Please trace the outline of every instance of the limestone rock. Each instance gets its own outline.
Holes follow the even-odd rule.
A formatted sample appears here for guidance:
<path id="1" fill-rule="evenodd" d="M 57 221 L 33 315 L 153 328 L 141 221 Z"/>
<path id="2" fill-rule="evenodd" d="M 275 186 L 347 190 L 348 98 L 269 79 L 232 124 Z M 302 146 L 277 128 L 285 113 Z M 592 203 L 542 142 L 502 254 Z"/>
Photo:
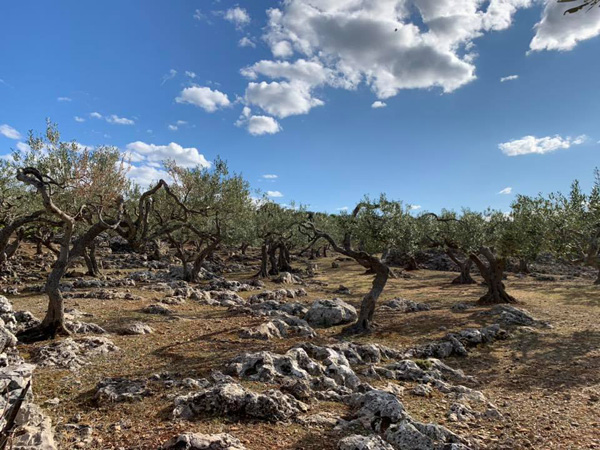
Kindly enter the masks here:
<path id="1" fill-rule="evenodd" d="M 312 304 L 304 319 L 313 327 L 323 327 L 325 328 L 355 322 L 358 316 L 355 308 L 347 303 L 338 298 L 330 299 L 317 300 Z"/>
<path id="2" fill-rule="evenodd" d="M 162 446 L 161 450 L 246 450 L 239 440 L 231 435 L 224 433 L 211 435 L 195 433 L 185 433 L 171 439 L 167 443 Z"/>
<path id="3" fill-rule="evenodd" d="M 366 436 L 356 435 L 352 435 L 344 438 L 338 442 L 338 450 L 394 450 L 394 447 L 387 443 L 380 437 L 377 435 Z"/>
<path id="4" fill-rule="evenodd" d="M 154 330 L 148 325 L 142 322 L 134 322 L 125 326 L 119 330 L 119 334 L 126 335 L 136 335 L 151 334 Z"/>
<path id="5" fill-rule="evenodd" d="M 126 378 L 106 378 L 99 382 L 96 388 L 95 399 L 98 403 L 111 403 L 130 402 L 141 401 L 143 397 L 150 395 L 150 391 L 146 388 L 146 381 L 142 380 L 130 380 Z"/>
<path id="6" fill-rule="evenodd" d="M 40 348 L 35 352 L 33 361 L 43 367 L 53 367 L 73 370 L 77 370 L 83 366 L 90 363 L 90 358 L 118 351 L 120 349 L 113 342 L 106 338 L 102 337 L 85 337 L 76 339 L 68 338 L 60 341 L 56 341 Z"/>
<path id="7" fill-rule="evenodd" d="M 422 303 L 418 303 L 411 300 L 406 299 L 396 298 L 397 299 L 392 299 L 383 303 L 380 309 L 385 310 L 390 310 L 405 313 L 409 313 L 423 311 L 428 311 L 432 308 L 428 304 Z"/>
<path id="8" fill-rule="evenodd" d="M 288 420 L 307 410 L 307 405 L 277 390 L 269 390 L 262 393 L 257 393 L 250 391 L 239 384 L 230 382 L 215 385 L 195 393 L 175 398 L 175 408 L 172 415 L 177 418 L 190 419 L 196 416 L 208 413 L 226 417 L 235 417 L 255 419 L 274 422 Z"/>

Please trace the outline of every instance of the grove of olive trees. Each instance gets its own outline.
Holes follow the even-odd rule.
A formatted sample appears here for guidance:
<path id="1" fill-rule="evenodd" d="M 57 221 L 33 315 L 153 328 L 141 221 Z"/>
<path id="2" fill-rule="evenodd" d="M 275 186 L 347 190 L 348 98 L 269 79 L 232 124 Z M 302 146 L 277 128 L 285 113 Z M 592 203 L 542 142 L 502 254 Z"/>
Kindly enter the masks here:
<path id="1" fill-rule="evenodd" d="M 315 423 L 338 443 L 319 446 L 320 438 L 305 436 L 307 448 L 367 449 L 495 448 L 492 421 L 506 421 L 503 410 L 486 397 L 498 393 L 479 391 L 475 378 L 440 362 L 463 367 L 460 357 L 472 355 L 487 361 L 480 349 L 502 347 L 505 339 L 542 339 L 555 314 L 534 299 L 562 275 L 560 286 L 568 292 L 588 290 L 600 284 L 600 173 L 596 171 L 592 190 L 587 194 L 575 180 L 569 193 L 516 197 L 509 210 L 418 211 L 385 195 L 360 199 L 352 210 L 331 214 L 299 205 L 283 206 L 252 190 L 242 174 L 231 172 L 226 161 L 217 158 L 210 167 L 183 167 L 170 160 L 163 161 L 167 176 L 141 187 L 128 179 L 129 156 L 112 147 L 89 148 L 61 140 L 57 126 L 49 122 L 44 135 L 31 134 L 27 146 L 0 162 L 0 270 L 3 310 L 6 367 L 17 361 L 19 345 L 26 345 L 31 359 L 47 377 L 57 368 L 78 373 L 88 382 L 97 382 L 93 403 L 117 411 L 122 401 L 146 405 L 136 413 L 167 406 L 177 420 L 222 418 L 240 420 L 250 433 L 254 422 L 293 423 L 309 432 Z M 36 425 L 25 440 L 41 440 L 40 448 L 56 448 L 53 439 L 65 448 L 99 448 L 108 440 L 114 449 L 118 438 L 102 431 L 107 424 L 96 424 L 95 437 L 84 441 L 59 427 L 52 429 Z M 405 387 L 424 400 L 446 395 L 453 401 L 441 424 L 425 424 L 408 415 L 397 398 Z M 182 448 L 245 448 L 231 435 L 201 437 L 182 434 L 170 449 L 189 439 L 208 439 L 208 444 Z M 173 406 L 162 404 L 155 392 L 163 381 L 180 390 Z M 221 370 L 240 379 L 278 386 L 277 390 L 257 393 L 217 371 Z M 320 409 L 322 401 L 344 404 L 347 420 Z M 471 436 L 452 424 L 480 422 L 479 431 Z M 12 436 L 13 420 L 7 416 L 2 436 Z M 376 423 L 381 414 L 390 414 L 390 429 Z M 141 448 L 152 448 L 157 437 L 147 434 Z M 165 418 L 151 416 L 152 427 L 165 427 Z M 39 387 L 54 396 L 54 386 L 42 380 Z M 545 320 L 534 318 L 523 306 L 533 307 Z M 13 402 L 9 414 L 17 414 L 23 402 Z M 392 382 L 385 389 L 372 387 L 386 378 Z M 291 347 L 285 354 L 277 353 L 287 338 Z M 25 306 L 44 317 L 39 321 L 32 312 L 12 309 Z M 73 412 L 81 406 L 74 400 L 65 400 Z M 104 358 L 97 374 L 94 358 Z M 97 317 L 98 323 L 83 322 L 84 317 Z M 122 352 L 109 338 L 114 333 Z M 356 395 L 363 409 L 351 402 Z M 362 433 L 350 432 L 360 423 Z M 81 305 L 94 313 L 79 312 Z"/>

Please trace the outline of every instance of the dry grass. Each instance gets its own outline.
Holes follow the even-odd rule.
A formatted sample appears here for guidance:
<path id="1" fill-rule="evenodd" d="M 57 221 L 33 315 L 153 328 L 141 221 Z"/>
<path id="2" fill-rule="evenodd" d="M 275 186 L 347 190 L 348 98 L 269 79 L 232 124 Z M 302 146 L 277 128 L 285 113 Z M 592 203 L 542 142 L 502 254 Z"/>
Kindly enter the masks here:
<path id="1" fill-rule="evenodd" d="M 144 296 L 142 301 L 82 299 L 67 299 L 67 305 L 94 314 L 92 321 L 111 331 L 130 321 L 143 320 L 156 330 L 156 334 L 141 336 L 110 336 L 121 349 L 117 355 L 98 360 L 76 373 L 61 370 L 39 369 L 35 372 L 34 388 L 37 402 L 45 408 L 56 425 L 72 422 L 78 413 L 79 423 L 93 426 L 94 441 L 82 448 L 97 449 L 154 449 L 180 431 L 216 433 L 229 432 L 241 439 L 250 450 L 281 449 L 334 449 L 338 438 L 331 429 L 307 428 L 296 425 L 230 421 L 222 418 L 207 418 L 193 422 L 173 422 L 169 418 L 173 397 L 181 391 L 151 383 L 152 395 L 139 403 L 98 406 L 93 400 L 94 386 L 104 377 L 146 378 L 152 374 L 167 372 L 178 378 L 206 376 L 213 369 L 221 369 L 226 362 L 241 352 L 264 350 L 283 352 L 298 341 L 291 340 L 264 342 L 239 339 L 239 329 L 259 323 L 260 319 L 232 315 L 224 308 L 201 306 L 192 301 L 173 307 L 177 314 L 171 318 L 143 314 L 138 311 L 161 294 L 134 288 L 133 293 Z M 591 286 L 589 280 L 562 282 L 545 282 L 509 277 L 509 291 L 522 302 L 522 306 L 539 318 L 551 321 L 553 328 L 519 335 L 511 339 L 473 350 L 468 358 L 453 358 L 447 362 L 480 380 L 477 386 L 504 414 L 502 421 L 481 421 L 469 428 L 446 421 L 445 414 L 450 403 L 439 393 L 428 399 L 405 394 L 402 399 L 409 412 L 418 419 L 440 423 L 461 434 L 478 436 L 487 443 L 487 448 L 583 449 L 600 447 L 600 402 L 590 400 L 600 392 L 600 289 Z M 398 348 L 439 338 L 449 331 L 483 324 L 474 314 L 484 308 L 474 308 L 457 314 L 448 310 L 455 302 L 474 302 L 483 293 L 480 286 L 455 286 L 448 284 L 454 274 L 418 270 L 412 279 L 392 279 L 388 284 L 383 299 L 401 297 L 428 303 L 434 308 L 430 311 L 408 314 L 388 313 L 376 316 L 377 331 L 356 340 L 381 343 Z M 354 294 L 341 297 L 357 306 L 372 281 L 357 264 L 343 261 L 338 269 L 330 269 L 332 258 L 318 260 L 322 270 L 317 279 L 329 283 L 327 287 L 308 286 L 309 297 L 300 299 L 308 303 L 316 298 L 332 297 L 339 284 L 347 285 Z M 41 317 L 46 300 L 38 295 L 12 297 L 16 309 L 27 309 Z M 322 403 L 312 405 L 312 412 L 332 411 L 344 416 L 345 408 L 339 404 Z M 340 329 L 320 330 L 318 341 L 327 342 L 338 336 Z M 67 434 L 61 434 L 61 448 L 74 448 Z M 45 401 L 56 397 L 61 400 L 57 406 L 44 405 Z M 230 279 L 245 279 L 249 274 L 233 274 Z M 23 346 L 23 353 L 31 352 L 31 346 Z"/>

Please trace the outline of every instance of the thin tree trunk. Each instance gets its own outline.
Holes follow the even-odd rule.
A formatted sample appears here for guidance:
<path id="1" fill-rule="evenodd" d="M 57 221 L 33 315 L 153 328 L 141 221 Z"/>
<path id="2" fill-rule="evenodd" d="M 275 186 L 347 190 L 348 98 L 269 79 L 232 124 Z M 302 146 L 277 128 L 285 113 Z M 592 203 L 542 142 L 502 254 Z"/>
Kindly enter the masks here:
<path id="1" fill-rule="evenodd" d="M 520 258 L 519 261 L 519 273 L 524 274 L 529 274 L 530 272 L 527 260 L 523 258 Z"/>
<path id="2" fill-rule="evenodd" d="M 598 273 L 597 278 L 594 283 L 594 285 L 600 285 L 600 266 L 598 269 Z"/>
<path id="3" fill-rule="evenodd" d="M 249 245 L 248 243 L 242 243 L 240 247 L 240 250 L 242 255 L 246 255 L 247 247 L 248 249 Z"/>
<path id="4" fill-rule="evenodd" d="M 345 331 L 352 334 L 369 332 L 372 328 L 375 309 L 378 299 L 383 291 L 390 275 L 389 267 L 382 263 L 378 263 L 373 268 L 375 275 L 371 289 L 364 297 L 362 301 L 358 319 L 356 323 L 346 328 Z"/>
<path id="5" fill-rule="evenodd" d="M 92 277 L 96 277 L 97 278 L 102 276 L 97 260 L 96 255 L 96 244 L 93 242 L 84 252 L 84 258 L 87 268 L 87 274 Z"/>
<path id="6" fill-rule="evenodd" d="M 53 338 L 58 335 L 68 335 L 71 333 L 65 328 L 64 305 L 64 300 L 60 288 L 60 281 L 66 272 L 69 262 L 71 240 L 74 225 L 71 221 L 64 224 L 64 233 L 61 243 L 60 252 L 52 268 L 45 286 L 45 291 L 49 298 L 48 308 L 45 316 L 40 325 L 17 334 L 17 337 L 24 342 L 30 342 Z"/>
<path id="7" fill-rule="evenodd" d="M 268 277 L 268 255 L 267 244 L 263 243 L 261 247 L 261 265 L 258 275 L 257 273 L 257 277 L 261 278 L 265 278 Z"/>

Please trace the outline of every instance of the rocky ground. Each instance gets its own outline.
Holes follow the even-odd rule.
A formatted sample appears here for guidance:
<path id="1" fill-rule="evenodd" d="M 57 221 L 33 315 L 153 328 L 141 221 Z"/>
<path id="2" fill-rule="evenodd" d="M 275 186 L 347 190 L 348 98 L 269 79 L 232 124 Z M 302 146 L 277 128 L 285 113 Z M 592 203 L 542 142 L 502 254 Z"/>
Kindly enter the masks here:
<path id="1" fill-rule="evenodd" d="M 105 281 L 74 277 L 65 279 L 65 295 L 73 337 L 17 347 L 6 338 L 3 380 L 16 366 L 33 371 L 33 395 L 27 402 L 38 414 L 28 442 L 44 438 L 43 444 L 17 448 L 51 448 L 48 419 L 52 421 L 56 448 L 109 449 L 376 449 L 569 449 L 600 448 L 600 291 L 586 276 L 522 277 L 510 274 L 507 282 L 510 292 L 520 300 L 519 309 L 475 306 L 483 287 L 450 285 L 454 273 L 422 270 L 389 281 L 376 315 L 377 329 L 367 336 L 350 337 L 339 334 L 345 323 L 352 321 L 371 280 L 356 263 L 332 257 L 318 259 L 314 278 L 301 273 L 259 283 L 252 281 L 256 260 L 239 258 L 226 264 L 223 276 L 194 286 L 175 279 L 177 272 L 166 263 L 146 262 L 125 254 L 105 257 Z M 48 262 L 26 259 L 15 275 L 3 278 L 5 331 L 11 333 L 43 316 L 46 299 L 36 291 Z M 307 261 L 294 261 L 297 269 L 305 269 Z M 14 397 L 21 389 L 13 385 Z"/>

